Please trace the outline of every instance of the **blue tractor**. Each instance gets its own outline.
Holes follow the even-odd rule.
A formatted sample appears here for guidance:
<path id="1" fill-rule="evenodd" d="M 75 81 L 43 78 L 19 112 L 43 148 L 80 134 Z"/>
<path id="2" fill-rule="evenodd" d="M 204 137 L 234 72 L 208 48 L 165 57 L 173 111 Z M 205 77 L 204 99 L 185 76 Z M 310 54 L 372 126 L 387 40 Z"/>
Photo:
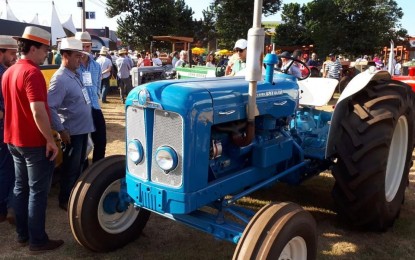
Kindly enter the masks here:
<path id="1" fill-rule="evenodd" d="M 407 185 L 413 147 L 413 107 L 414 99 L 411 89 L 403 83 L 392 80 L 389 72 L 369 70 L 356 76 L 343 92 L 333 112 L 328 112 L 315 108 L 329 101 L 337 84 L 325 79 L 299 81 L 290 74 L 274 73 L 275 55 L 268 55 L 264 61 L 267 65 L 265 80 L 262 80 L 261 67 L 263 32 L 258 23 L 248 33 L 248 74 L 244 77 L 236 77 L 157 81 L 135 87 L 126 100 L 126 154 L 108 157 L 92 165 L 81 177 L 72 192 L 68 211 L 72 232 L 79 243 L 90 250 L 103 252 L 117 249 L 137 238 L 153 212 L 211 234 L 217 238 L 237 244 L 233 259 L 315 259 L 317 251 L 316 225 L 312 216 L 295 203 L 272 203 L 255 212 L 238 204 L 238 199 L 277 182 L 297 184 L 329 168 L 336 181 L 332 194 L 337 206 L 338 213 L 356 225 L 372 230 L 383 231 L 392 225 L 399 214 Z M 254 8 L 260 12 L 261 1 L 256 1 Z"/>

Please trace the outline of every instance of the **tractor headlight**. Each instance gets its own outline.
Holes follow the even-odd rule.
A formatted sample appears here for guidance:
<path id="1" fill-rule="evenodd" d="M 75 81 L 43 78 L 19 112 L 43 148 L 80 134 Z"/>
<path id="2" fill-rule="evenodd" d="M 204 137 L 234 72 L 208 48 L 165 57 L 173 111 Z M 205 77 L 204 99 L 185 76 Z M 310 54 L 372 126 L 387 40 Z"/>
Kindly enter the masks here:
<path id="1" fill-rule="evenodd" d="M 170 171 L 174 170 L 177 166 L 178 162 L 178 158 L 177 154 L 173 148 L 166 146 L 161 146 L 156 150 L 155 159 L 157 164 L 162 170 L 166 171 Z"/>
<path id="2" fill-rule="evenodd" d="M 138 164 L 143 160 L 144 156 L 144 152 L 143 147 L 140 141 L 139 141 L 135 139 L 128 143 L 127 150 L 128 158 L 136 164 Z"/>

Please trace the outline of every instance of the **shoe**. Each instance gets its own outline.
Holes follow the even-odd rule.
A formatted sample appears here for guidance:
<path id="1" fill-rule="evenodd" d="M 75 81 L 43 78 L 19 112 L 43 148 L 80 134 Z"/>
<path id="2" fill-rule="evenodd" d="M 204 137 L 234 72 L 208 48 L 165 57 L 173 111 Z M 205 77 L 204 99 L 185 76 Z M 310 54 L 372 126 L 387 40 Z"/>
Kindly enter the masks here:
<path id="1" fill-rule="evenodd" d="M 29 248 L 29 252 L 32 254 L 37 254 L 41 253 L 55 250 L 62 246 L 64 243 L 64 241 L 62 240 L 49 240 L 47 243 L 41 246 L 36 246 L 30 245 Z"/>
<path id="2" fill-rule="evenodd" d="M 59 208 L 63 209 L 63 210 L 67 211 L 68 203 L 59 203 Z"/>
<path id="3" fill-rule="evenodd" d="M 24 247 L 28 245 L 29 241 L 29 239 L 27 238 L 23 238 L 25 239 L 18 238 L 16 242 L 16 246 L 19 247 Z"/>
<path id="4" fill-rule="evenodd" d="M 105 100 L 105 102 L 103 99 L 102 103 L 111 103 L 109 102 Z"/>

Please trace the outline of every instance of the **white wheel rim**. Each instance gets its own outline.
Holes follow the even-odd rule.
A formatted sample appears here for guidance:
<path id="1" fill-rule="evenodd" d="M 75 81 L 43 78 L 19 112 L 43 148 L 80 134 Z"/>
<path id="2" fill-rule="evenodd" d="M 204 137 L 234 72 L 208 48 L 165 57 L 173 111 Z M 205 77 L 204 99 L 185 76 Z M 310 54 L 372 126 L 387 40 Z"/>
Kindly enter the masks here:
<path id="1" fill-rule="evenodd" d="M 296 236 L 287 243 L 281 253 L 279 260 L 306 260 L 307 258 L 307 246 L 305 241 L 302 237 L 298 236 Z"/>
<path id="2" fill-rule="evenodd" d="M 397 124 L 394 131 L 390 147 L 387 164 L 385 179 L 385 197 L 387 202 L 391 202 L 395 197 L 400 185 L 402 179 L 403 173 L 405 167 L 407 151 L 408 147 L 408 137 L 409 133 L 408 128 L 408 124 L 407 120 L 405 116 L 401 116 L 398 120 Z"/>
<path id="3" fill-rule="evenodd" d="M 108 186 L 102 195 L 99 202 L 97 215 L 99 223 L 103 230 L 109 233 L 114 234 L 119 234 L 127 229 L 133 224 L 136 219 L 139 212 L 131 204 L 124 212 L 118 213 L 118 212 L 111 214 L 105 212 L 104 207 L 104 201 L 107 195 L 112 192 L 119 192 L 121 188 L 120 180 L 116 180 Z"/>

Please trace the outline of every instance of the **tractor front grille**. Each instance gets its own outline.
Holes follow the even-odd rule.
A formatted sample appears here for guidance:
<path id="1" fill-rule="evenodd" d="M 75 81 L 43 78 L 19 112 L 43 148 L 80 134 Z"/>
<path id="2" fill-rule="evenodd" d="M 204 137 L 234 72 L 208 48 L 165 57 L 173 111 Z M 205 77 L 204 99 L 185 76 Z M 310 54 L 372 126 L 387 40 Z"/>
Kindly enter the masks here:
<path id="1" fill-rule="evenodd" d="M 153 182 L 172 187 L 180 187 L 182 184 L 183 135 L 183 120 L 180 114 L 157 109 L 129 106 L 126 113 L 127 135 L 127 142 L 133 139 L 137 139 L 142 143 L 144 150 L 144 160 L 137 165 L 127 158 L 127 164 L 130 174 L 144 180 L 150 180 Z M 155 151 L 161 146 L 169 146 L 176 151 L 178 158 L 178 166 L 172 171 L 168 172 L 164 172 L 157 164 L 154 157 Z"/>

